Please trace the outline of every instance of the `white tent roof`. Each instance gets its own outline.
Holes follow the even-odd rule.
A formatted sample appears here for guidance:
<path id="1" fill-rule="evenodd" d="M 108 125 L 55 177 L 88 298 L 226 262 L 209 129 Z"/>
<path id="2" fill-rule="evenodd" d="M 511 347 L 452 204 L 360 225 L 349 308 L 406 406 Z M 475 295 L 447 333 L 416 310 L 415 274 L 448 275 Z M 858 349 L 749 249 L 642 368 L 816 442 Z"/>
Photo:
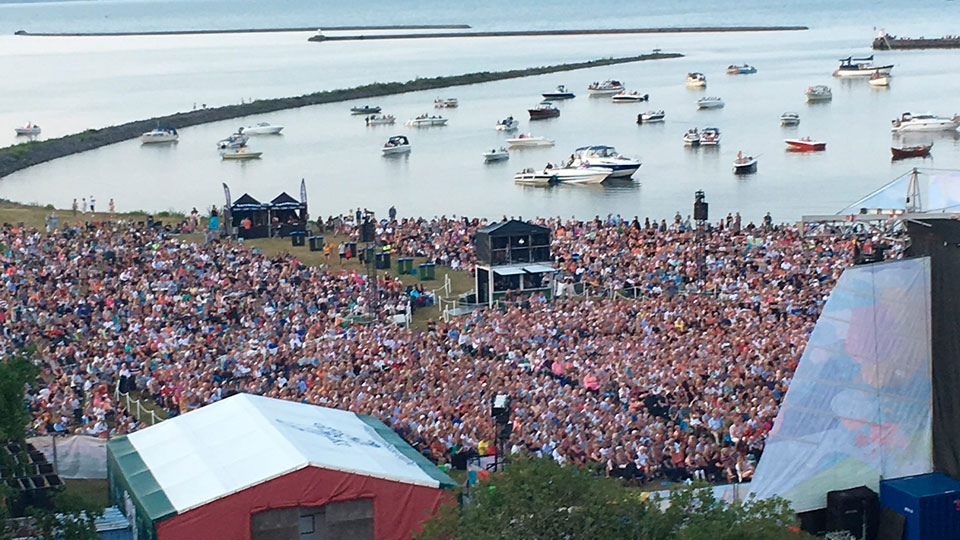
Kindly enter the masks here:
<path id="1" fill-rule="evenodd" d="M 239 394 L 129 435 L 128 439 L 178 513 L 185 511 L 304 467 L 311 466 L 430 487 L 439 487 L 440 483 L 392 444 L 379 435 L 374 428 L 354 413 L 322 407 L 246 394 Z"/>

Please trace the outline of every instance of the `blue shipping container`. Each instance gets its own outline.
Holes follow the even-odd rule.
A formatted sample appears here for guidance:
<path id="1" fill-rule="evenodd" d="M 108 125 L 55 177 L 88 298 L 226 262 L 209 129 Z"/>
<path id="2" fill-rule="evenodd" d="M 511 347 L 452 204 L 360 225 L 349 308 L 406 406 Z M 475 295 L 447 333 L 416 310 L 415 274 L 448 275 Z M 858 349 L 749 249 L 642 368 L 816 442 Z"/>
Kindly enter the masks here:
<path id="1" fill-rule="evenodd" d="M 921 475 L 881 481 L 880 486 L 880 504 L 906 517 L 903 540 L 960 540 L 960 482 L 939 473 Z"/>

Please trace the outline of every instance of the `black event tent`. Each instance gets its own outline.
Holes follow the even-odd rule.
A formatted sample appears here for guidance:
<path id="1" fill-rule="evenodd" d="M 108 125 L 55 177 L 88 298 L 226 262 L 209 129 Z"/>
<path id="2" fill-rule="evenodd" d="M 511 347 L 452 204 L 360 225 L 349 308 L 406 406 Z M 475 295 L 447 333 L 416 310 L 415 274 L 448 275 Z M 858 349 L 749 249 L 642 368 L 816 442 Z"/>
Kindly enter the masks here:
<path id="1" fill-rule="evenodd" d="M 270 210 L 268 205 L 261 203 L 248 194 L 245 193 L 230 205 L 231 225 L 237 232 L 238 237 L 246 239 L 251 238 L 263 238 L 269 235 Z M 243 225 L 244 219 L 249 219 L 251 223 L 251 227 L 247 230 Z"/>

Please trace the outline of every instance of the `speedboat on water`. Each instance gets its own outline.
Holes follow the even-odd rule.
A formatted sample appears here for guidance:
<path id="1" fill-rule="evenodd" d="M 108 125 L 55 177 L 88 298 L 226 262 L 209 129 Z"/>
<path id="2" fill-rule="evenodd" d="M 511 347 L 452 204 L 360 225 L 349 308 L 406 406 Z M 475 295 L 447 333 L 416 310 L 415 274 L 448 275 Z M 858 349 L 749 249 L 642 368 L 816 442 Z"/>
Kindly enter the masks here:
<path id="1" fill-rule="evenodd" d="M 381 107 L 375 106 L 363 105 L 365 106 L 355 106 L 350 109 L 351 113 L 355 115 L 359 115 L 376 114 L 381 112 Z"/>
<path id="2" fill-rule="evenodd" d="M 220 149 L 235 149 L 246 145 L 249 139 L 247 135 L 243 133 L 243 128 L 239 128 L 237 132 L 224 139 L 218 141 L 217 146 Z"/>
<path id="3" fill-rule="evenodd" d="M 715 146 L 720 144 L 720 129 L 712 127 L 707 127 L 700 132 L 700 137 L 699 144 L 702 146 Z"/>
<path id="4" fill-rule="evenodd" d="M 797 126 L 800 122 L 800 118 L 798 113 L 792 112 L 784 112 L 780 118 L 780 122 L 781 126 Z"/>
<path id="5" fill-rule="evenodd" d="M 432 116 L 425 114 L 420 115 L 415 118 L 408 120 L 405 125 L 408 127 L 420 127 L 441 126 L 445 126 L 448 120 L 441 116 Z"/>
<path id="6" fill-rule="evenodd" d="M 869 84 L 875 87 L 885 87 L 889 86 L 890 76 L 889 74 L 883 74 L 877 71 L 870 77 Z"/>
<path id="7" fill-rule="evenodd" d="M 692 72 L 687 74 L 686 79 L 686 85 L 689 87 L 699 87 L 701 88 L 706 87 L 707 82 L 706 78 L 704 74 L 699 72 Z"/>
<path id="8" fill-rule="evenodd" d="M 487 162 L 504 160 L 509 159 L 509 152 L 506 148 L 502 147 L 498 149 L 495 148 L 483 153 L 484 158 Z"/>
<path id="9" fill-rule="evenodd" d="M 507 132 L 517 130 L 519 127 L 519 122 L 511 116 L 497 122 L 495 128 L 499 131 L 505 131 Z"/>
<path id="10" fill-rule="evenodd" d="M 250 151 L 246 146 L 242 146 L 235 149 L 228 150 L 221 153 L 222 160 L 242 160 L 259 159 L 263 153 Z"/>
<path id="11" fill-rule="evenodd" d="M 176 130 L 170 127 L 159 127 L 158 127 L 149 132 L 143 133 L 140 138 L 142 144 L 152 144 L 176 142 L 179 136 Z"/>
<path id="12" fill-rule="evenodd" d="M 825 142 L 813 140 L 809 137 L 805 137 L 798 139 L 785 139 L 784 141 L 788 146 L 788 150 L 799 151 L 823 151 L 827 147 Z"/>
<path id="13" fill-rule="evenodd" d="M 900 118 L 892 121 L 891 131 L 896 134 L 910 132 L 928 132 L 949 131 L 956 130 L 960 124 L 960 115 L 955 114 L 952 118 L 947 118 L 939 117 L 930 113 L 914 115 L 908 112 L 904 112 Z"/>
<path id="14" fill-rule="evenodd" d="M 279 134 L 283 130 L 284 126 L 273 125 L 267 122 L 261 122 L 255 125 L 243 128 L 242 132 L 247 135 L 260 135 Z"/>
<path id="15" fill-rule="evenodd" d="M 382 148 L 382 155 L 389 155 L 407 153 L 412 149 L 409 141 L 406 136 L 398 135 L 389 138 Z"/>
<path id="16" fill-rule="evenodd" d="M 741 66 L 733 65 L 728 66 L 726 73 L 731 75 L 746 74 L 752 74 L 757 72 L 757 69 L 753 66 L 746 64 Z"/>
<path id="17" fill-rule="evenodd" d="M 665 113 L 662 109 L 658 111 L 647 111 L 638 115 L 637 119 L 637 123 L 640 124 L 662 122 L 665 120 Z"/>
<path id="18" fill-rule="evenodd" d="M 756 172 L 758 161 L 756 157 L 752 156 L 744 156 L 742 152 L 738 152 L 736 161 L 734 161 L 733 168 L 735 174 L 747 174 Z"/>
<path id="19" fill-rule="evenodd" d="M 18 136 L 35 136 L 41 134 L 41 127 L 29 121 L 25 126 L 15 128 L 15 131 Z"/>
<path id="20" fill-rule="evenodd" d="M 594 82 L 587 87 L 591 95 L 609 95 L 618 93 L 623 91 L 625 87 L 623 83 L 616 80 L 609 80 L 602 82 Z"/>
<path id="21" fill-rule="evenodd" d="M 927 145 L 921 145 L 899 148 L 891 147 L 892 157 L 893 160 L 899 160 L 914 157 L 928 157 L 934 143 L 931 143 Z"/>
<path id="22" fill-rule="evenodd" d="M 534 108 L 528 110 L 530 120 L 538 120 L 558 117 L 560 116 L 560 112 L 551 102 L 543 101 Z"/>
<path id="23" fill-rule="evenodd" d="M 557 86 L 555 91 L 551 92 L 546 92 L 542 94 L 543 98 L 549 100 L 556 100 L 571 99 L 575 98 L 575 94 L 567 89 L 564 85 Z"/>
<path id="24" fill-rule="evenodd" d="M 698 109 L 709 109 L 722 108 L 724 107 L 724 103 L 722 99 L 718 97 L 704 97 L 697 100 L 697 105 Z"/>
<path id="25" fill-rule="evenodd" d="M 626 93 L 626 90 L 622 92 L 617 94 L 612 97 L 612 101 L 615 103 L 631 103 L 649 101 L 649 94 L 640 94 L 639 92 L 635 91 L 631 93 Z"/>
<path id="26" fill-rule="evenodd" d="M 439 98 L 434 101 L 435 108 L 458 108 L 458 98 L 449 98 L 445 99 Z"/>
<path id="27" fill-rule="evenodd" d="M 543 172 L 555 174 L 557 182 L 561 183 L 576 184 L 600 184 L 609 177 L 613 171 L 609 168 L 581 166 L 576 167 L 553 168 L 548 166 Z"/>
<path id="28" fill-rule="evenodd" d="M 809 87 L 805 93 L 807 102 L 820 102 L 832 100 L 832 91 L 827 85 L 817 85 L 815 86 Z"/>
<path id="29" fill-rule="evenodd" d="M 511 138 L 506 141 L 510 146 L 525 147 L 548 146 L 554 146 L 554 141 L 545 137 L 539 136 L 534 137 L 530 134 L 520 134 L 518 137 Z"/>
<path id="30" fill-rule="evenodd" d="M 514 176 L 514 182 L 520 184 L 547 185 L 557 182 L 557 177 L 552 170 L 537 171 L 532 168 L 528 168 L 518 173 Z"/>
<path id="31" fill-rule="evenodd" d="M 574 159 L 567 165 L 574 167 L 584 166 L 590 168 L 602 168 L 610 170 L 609 178 L 620 178 L 631 177 L 641 166 L 642 162 L 620 155 L 613 146 L 596 145 L 577 148 L 574 153 Z"/>
<path id="32" fill-rule="evenodd" d="M 381 125 L 393 125 L 396 120 L 394 116 L 385 114 L 383 115 L 373 115 L 366 118 L 365 121 L 366 125 L 370 126 Z"/>
<path id="33" fill-rule="evenodd" d="M 683 137 L 684 144 L 687 146 L 698 146 L 700 143 L 701 137 L 699 132 L 697 128 L 692 128 L 685 133 Z"/>
<path id="34" fill-rule="evenodd" d="M 844 59 L 840 59 L 840 66 L 832 74 L 837 77 L 869 77 L 876 73 L 888 75 L 894 66 L 892 65 L 876 66 L 873 62 L 874 57 L 872 55 L 868 57 L 858 58 L 848 57 Z"/>

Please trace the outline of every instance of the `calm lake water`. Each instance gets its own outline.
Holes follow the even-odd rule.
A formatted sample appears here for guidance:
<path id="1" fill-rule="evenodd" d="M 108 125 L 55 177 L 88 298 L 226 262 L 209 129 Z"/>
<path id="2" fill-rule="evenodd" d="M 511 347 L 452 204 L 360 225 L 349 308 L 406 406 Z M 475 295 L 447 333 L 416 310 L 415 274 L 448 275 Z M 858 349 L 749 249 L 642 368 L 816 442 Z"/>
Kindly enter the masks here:
<path id="1" fill-rule="evenodd" d="M 306 178 L 312 216 L 342 211 L 359 205 L 381 212 L 393 204 L 405 215 L 606 215 L 669 217 L 678 209 L 688 214 L 694 190 L 705 189 L 713 216 L 736 211 L 753 220 L 770 210 L 779 221 L 836 211 L 914 166 L 960 169 L 960 141 L 953 134 L 906 139 L 907 143 L 935 141 L 932 159 L 891 163 L 889 147 L 904 141 L 891 137 L 888 121 L 905 111 L 953 115 L 958 106 L 960 51 L 878 52 L 877 62 L 896 64 L 889 89 L 872 89 L 865 80 L 848 81 L 831 78 L 839 57 L 868 53 L 875 26 L 912 36 L 957 33 L 957 2 L 918 2 L 906 15 L 892 2 L 722 3 L 710 12 L 691 1 L 622 13 L 617 3 L 554 2 L 547 11 L 533 3 L 438 3 L 353 2 L 349 8 L 302 1 L 270 3 L 208 1 L 11 3 L 0 0 L 0 33 L 23 28 L 35 31 L 111 31 L 359 24 L 467 23 L 478 29 L 554 28 L 718 24 L 807 24 L 811 31 L 778 33 L 446 39 L 308 44 L 308 33 L 101 38 L 47 38 L 0 35 L 0 73 L 13 74 L 0 80 L 0 146 L 15 142 L 12 128 L 29 120 L 41 125 L 47 137 L 193 108 L 194 104 L 222 105 L 248 98 L 280 97 L 368 83 L 633 55 L 657 48 L 686 54 L 682 59 L 635 63 L 371 100 L 399 118 L 396 126 L 369 127 L 348 112 L 352 102 L 324 105 L 184 129 L 178 145 L 147 148 L 130 141 L 34 167 L 0 180 L 0 198 L 68 206 L 74 197 L 116 198 L 118 210 L 183 210 L 223 203 L 221 183 L 226 181 L 236 198 L 245 191 L 266 200 L 285 190 L 295 195 L 300 178 Z M 511 176 L 524 167 L 541 167 L 587 144 L 608 144 L 644 163 L 632 181 L 593 187 L 563 186 L 545 189 L 515 186 Z M 221 163 L 214 144 L 240 126 L 266 120 L 286 126 L 282 136 L 252 138 L 250 148 L 264 152 L 261 161 Z M 554 148 L 512 151 L 510 161 L 485 165 L 480 154 L 508 137 L 494 130 L 495 121 L 511 114 L 522 119 L 521 130 L 557 140 Z M 588 83 L 609 78 L 624 80 L 629 89 L 651 94 L 650 103 L 619 104 L 586 95 Z M 572 88 L 579 97 L 560 104 L 561 118 L 530 123 L 525 112 L 558 83 Z M 422 112 L 435 113 L 431 103 L 439 96 L 459 98 L 460 108 L 441 112 L 451 120 L 444 128 L 409 129 L 402 122 Z M 719 149 L 684 149 L 680 136 L 693 126 L 721 128 L 723 136 Z M 803 155 L 784 152 L 783 138 L 807 135 L 827 141 L 827 152 Z M 409 157 L 381 158 L 379 147 L 392 134 L 408 134 L 414 147 Z M 738 149 L 761 157 L 757 174 L 738 179 L 730 170 Z M 806 105 L 802 92 L 813 84 L 830 84 L 835 98 L 828 104 Z M 636 126 L 637 112 L 664 108 L 667 123 Z M 706 92 L 685 88 L 685 73 L 702 70 L 709 80 Z M 706 94 L 724 98 L 725 109 L 697 112 L 694 102 Z M 728 63 L 754 64 L 760 72 L 747 76 L 725 76 Z M 802 115 L 799 128 L 780 128 L 777 117 L 788 109 Z"/>

